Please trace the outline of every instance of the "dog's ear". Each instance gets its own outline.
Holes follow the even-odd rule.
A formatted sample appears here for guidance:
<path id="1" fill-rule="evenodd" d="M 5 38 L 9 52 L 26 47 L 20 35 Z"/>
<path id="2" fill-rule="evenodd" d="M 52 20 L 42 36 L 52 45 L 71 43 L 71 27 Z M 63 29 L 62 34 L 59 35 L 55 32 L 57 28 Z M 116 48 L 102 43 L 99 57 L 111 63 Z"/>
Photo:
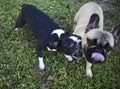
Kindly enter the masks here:
<path id="1" fill-rule="evenodd" d="M 120 37 L 120 24 L 118 25 L 113 29 L 111 33 L 113 34 L 115 41 L 115 43 L 117 43 Z"/>
<path id="2" fill-rule="evenodd" d="M 50 42 L 49 45 L 51 48 L 56 49 L 60 46 L 61 42 L 61 40 L 55 40 L 57 41 Z"/>
<path id="3" fill-rule="evenodd" d="M 97 14 L 93 14 L 90 18 L 90 19 L 85 32 L 86 33 L 95 28 L 98 28 L 99 26 L 99 19 L 100 19 L 98 15 Z"/>
<path id="4" fill-rule="evenodd" d="M 59 40 L 53 42 L 53 47 L 56 48 L 60 46 L 61 41 Z"/>

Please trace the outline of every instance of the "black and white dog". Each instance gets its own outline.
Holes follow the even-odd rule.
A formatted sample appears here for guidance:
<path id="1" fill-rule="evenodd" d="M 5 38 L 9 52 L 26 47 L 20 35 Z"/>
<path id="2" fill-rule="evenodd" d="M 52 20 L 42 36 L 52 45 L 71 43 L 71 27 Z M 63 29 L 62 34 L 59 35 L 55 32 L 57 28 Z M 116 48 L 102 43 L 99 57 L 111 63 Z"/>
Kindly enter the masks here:
<path id="1" fill-rule="evenodd" d="M 51 18 L 41 11 L 34 6 L 32 5 L 27 4 L 23 4 L 22 7 L 21 11 L 17 19 L 15 27 L 15 30 L 18 30 L 19 27 L 23 27 L 26 23 L 29 27 L 29 31 L 30 30 L 37 40 L 37 47 L 36 45 L 37 52 L 39 59 L 39 67 L 42 71 L 45 67 L 45 66 L 43 61 L 42 50 L 46 50 L 57 51 L 63 52 L 68 60 L 71 61 L 74 59 L 72 58 L 81 59 L 83 55 L 80 47 L 81 47 L 81 39 L 80 37 L 70 33 L 67 33 L 62 29 L 54 22 L 53 21 Z"/>
<path id="2" fill-rule="evenodd" d="M 116 43 L 120 35 L 120 25 L 119 25 L 112 30 L 112 32 L 110 32 L 103 30 L 103 23 L 104 19 L 103 15 L 103 11 L 101 7 L 101 6 L 94 2 L 90 2 L 88 3 L 87 3 L 82 6 L 81 7 L 77 13 L 74 18 L 74 21 L 75 25 L 73 34 L 80 36 L 81 36 L 82 40 L 82 48 L 84 52 L 84 54 L 87 60 L 86 67 L 86 74 L 91 77 L 93 76 L 93 74 L 91 70 L 92 64 L 101 63 L 105 62 L 106 58 L 106 56 L 111 50 L 114 46 L 116 40 Z"/>

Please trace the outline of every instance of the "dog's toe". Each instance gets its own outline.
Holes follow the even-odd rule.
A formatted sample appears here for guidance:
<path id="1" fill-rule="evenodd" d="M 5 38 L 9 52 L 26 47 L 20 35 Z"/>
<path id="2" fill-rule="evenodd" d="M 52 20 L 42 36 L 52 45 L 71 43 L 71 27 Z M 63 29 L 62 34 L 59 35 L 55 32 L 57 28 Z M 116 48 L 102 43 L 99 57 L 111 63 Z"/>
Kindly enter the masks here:
<path id="1" fill-rule="evenodd" d="M 93 74 L 91 70 L 87 70 L 86 73 L 86 75 L 92 78 L 93 76 Z"/>
<path id="2" fill-rule="evenodd" d="M 73 58 L 71 57 L 67 59 L 69 60 L 67 61 L 73 61 Z"/>
<path id="3" fill-rule="evenodd" d="M 46 69 L 45 68 L 45 65 L 39 65 L 39 69 L 42 70 Z"/>
<path id="4" fill-rule="evenodd" d="M 68 60 L 69 61 L 73 61 L 73 58 L 69 55 L 64 54 L 65 56 Z"/>
<path id="5" fill-rule="evenodd" d="M 18 31 L 18 28 L 13 29 L 16 31 Z"/>

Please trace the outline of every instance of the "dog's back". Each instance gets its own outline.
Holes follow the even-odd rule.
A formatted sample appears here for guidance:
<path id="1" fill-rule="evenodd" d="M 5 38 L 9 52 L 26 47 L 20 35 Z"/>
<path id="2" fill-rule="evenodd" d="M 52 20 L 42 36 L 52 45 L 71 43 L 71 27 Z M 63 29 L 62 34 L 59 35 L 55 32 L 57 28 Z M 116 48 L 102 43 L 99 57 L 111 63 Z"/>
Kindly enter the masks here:
<path id="1" fill-rule="evenodd" d="M 40 38 L 40 36 L 47 36 L 45 35 L 50 36 L 52 32 L 52 31 L 56 29 L 60 29 L 59 25 L 55 23 L 54 22 L 50 17 L 40 10 L 33 5 L 29 4 L 23 4 L 22 7 L 21 11 L 17 20 L 15 28 L 17 27 L 21 27 L 24 26 L 25 23 L 28 25 L 30 30 L 36 38 Z"/>
<path id="2" fill-rule="evenodd" d="M 97 3 L 93 2 L 88 2 L 90 3 L 87 3 L 81 7 L 77 13 L 76 14 L 74 18 L 75 27 L 74 28 L 74 32 L 73 33 L 82 37 L 84 36 L 85 30 L 89 22 L 90 18 L 93 14 L 97 14 L 98 15 L 100 19 L 99 23 L 99 27 L 102 31 L 103 29 L 103 13 L 102 9 Z"/>

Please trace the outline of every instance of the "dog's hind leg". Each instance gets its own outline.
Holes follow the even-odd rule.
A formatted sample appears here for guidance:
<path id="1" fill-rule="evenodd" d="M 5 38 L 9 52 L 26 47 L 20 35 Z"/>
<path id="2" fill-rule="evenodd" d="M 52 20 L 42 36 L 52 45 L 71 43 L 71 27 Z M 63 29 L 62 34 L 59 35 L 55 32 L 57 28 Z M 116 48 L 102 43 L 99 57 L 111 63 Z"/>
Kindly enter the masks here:
<path id="1" fill-rule="evenodd" d="M 17 31 L 19 27 L 23 27 L 25 24 L 25 22 L 23 18 L 22 13 L 20 13 L 16 21 L 15 30 Z"/>
<path id="2" fill-rule="evenodd" d="M 92 79 L 93 75 L 93 74 L 91 70 L 92 64 L 91 63 L 87 61 L 86 66 L 86 75 L 90 76 Z"/>

